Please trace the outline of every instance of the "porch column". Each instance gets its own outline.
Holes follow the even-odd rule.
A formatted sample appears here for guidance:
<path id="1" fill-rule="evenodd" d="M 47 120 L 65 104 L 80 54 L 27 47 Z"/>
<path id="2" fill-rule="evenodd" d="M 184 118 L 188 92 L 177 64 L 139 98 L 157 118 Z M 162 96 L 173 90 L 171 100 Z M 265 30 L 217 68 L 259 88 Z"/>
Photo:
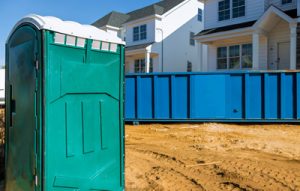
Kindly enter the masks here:
<path id="1" fill-rule="evenodd" d="M 295 70 L 296 69 L 297 59 L 297 23 L 294 23 L 290 24 L 290 68 L 291 70 Z"/>
<path id="2" fill-rule="evenodd" d="M 146 50 L 145 58 L 146 72 L 147 73 L 151 72 L 150 71 L 150 51 Z"/>
<path id="3" fill-rule="evenodd" d="M 260 50 L 259 50 L 260 32 L 258 31 L 254 31 L 253 36 L 252 34 L 253 53 L 252 57 L 253 61 L 253 68 L 254 70 L 258 70 L 259 68 L 259 54 Z"/>

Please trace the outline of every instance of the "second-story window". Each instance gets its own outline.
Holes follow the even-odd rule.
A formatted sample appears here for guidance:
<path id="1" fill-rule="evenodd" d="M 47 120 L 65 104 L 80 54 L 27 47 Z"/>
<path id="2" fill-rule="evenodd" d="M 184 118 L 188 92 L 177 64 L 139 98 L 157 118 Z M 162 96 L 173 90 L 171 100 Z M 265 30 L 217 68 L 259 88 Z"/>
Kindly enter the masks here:
<path id="1" fill-rule="evenodd" d="M 140 32 L 139 31 L 139 27 L 134 27 L 133 30 L 133 41 L 137 41 L 141 38 L 139 38 Z"/>
<path id="2" fill-rule="evenodd" d="M 292 0 L 282 0 L 282 4 L 285 4 L 292 3 Z"/>
<path id="3" fill-rule="evenodd" d="M 142 26 L 137 26 L 133 28 L 133 41 L 146 40 L 147 38 L 147 25 L 140 25 Z"/>
<path id="4" fill-rule="evenodd" d="M 199 8 L 198 11 L 198 21 L 202 22 L 203 12 L 203 10 Z"/>
<path id="5" fill-rule="evenodd" d="M 218 6 L 218 20 L 221 21 L 230 19 L 230 0 L 221 0 L 223 1 L 219 1 Z"/>
<path id="6" fill-rule="evenodd" d="M 140 40 L 144 40 L 147 39 L 147 25 L 141 25 L 140 28 Z"/>
<path id="7" fill-rule="evenodd" d="M 245 16 L 245 0 L 232 0 L 232 16 L 233 18 L 237 18 L 240 17 Z"/>

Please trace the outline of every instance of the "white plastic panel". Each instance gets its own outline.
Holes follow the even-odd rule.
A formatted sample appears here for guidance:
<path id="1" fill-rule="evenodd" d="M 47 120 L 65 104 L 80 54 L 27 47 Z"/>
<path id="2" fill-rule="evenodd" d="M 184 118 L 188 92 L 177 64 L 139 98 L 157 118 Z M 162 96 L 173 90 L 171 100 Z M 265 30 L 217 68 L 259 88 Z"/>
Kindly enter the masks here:
<path id="1" fill-rule="evenodd" d="M 76 37 L 74 36 L 69 36 L 68 34 L 66 41 L 66 45 L 76 46 L 75 45 L 76 41 Z"/>
<path id="2" fill-rule="evenodd" d="M 110 47 L 110 51 L 115 52 L 117 52 L 117 48 L 118 48 L 117 44 L 113 43 L 111 43 Z"/>
<path id="3" fill-rule="evenodd" d="M 82 38 L 79 38 L 78 36 L 77 41 L 77 46 L 79 47 L 83 47 L 81 48 L 85 47 L 86 39 Z"/>
<path id="4" fill-rule="evenodd" d="M 65 42 L 65 35 L 64 34 L 56 33 L 55 32 L 54 41 L 56 44 L 64 44 Z"/>
<path id="5" fill-rule="evenodd" d="M 102 42 L 101 50 L 108 51 L 109 51 L 109 43 L 107 42 Z"/>
<path id="6" fill-rule="evenodd" d="M 92 45 L 92 49 L 99 50 L 100 50 L 100 41 L 94 40 L 93 39 Z"/>

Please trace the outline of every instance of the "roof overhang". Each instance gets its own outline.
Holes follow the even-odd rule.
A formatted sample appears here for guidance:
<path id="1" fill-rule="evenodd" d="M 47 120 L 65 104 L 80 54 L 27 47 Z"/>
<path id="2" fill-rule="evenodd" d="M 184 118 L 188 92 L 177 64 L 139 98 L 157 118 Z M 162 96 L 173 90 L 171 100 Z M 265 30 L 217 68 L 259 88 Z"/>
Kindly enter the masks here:
<path id="1" fill-rule="evenodd" d="M 104 29 L 116 30 L 116 31 L 121 29 L 118 27 L 112 26 L 110 25 L 106 25 L 99 28 L 103 29 L 106 28 Z"/>
<path id="2" fill-rule="evenodd" d="M 148 44 L 137 45 L 129 47 L 126 47 L 126 51 L 125 52 L 126 56 L 134 55 L 138 54 L 147 53 L 145 52 L 150 52 L 152 48 L 152 44 L 154 43 L 146 43 Z"/>
<path id="3" fill-rule="evenodd" d="M 61 33 L 69 35 L 76 36 L 83 38 L 98 40 L 103 41 L 110 42 L 118 44 L 124 44 L 126 43 L 119 38 L 95 27 L 91 25 L 83 25 L 76 22 L 70 21 L 63 21 L 60 19 L 55 17 L 47 16 L 43 16 L 32 14 L 27 16 L 26 16 L 19 21 L 13 28 L 8 38 L 9 39 L 13 32 L 19 27 L 25 23 L 29 23 L 38 28 L 36 29 L 43 30 L 47 30 Z"/>
<path id="4" fill-rule="evenodd" d="M 225 39 L 242 36 L 251 35 L 253 33 L 253 29 L 252 27 L 249 27 L 245 28 L 238 29 L 222 32 L 214 33 L 206 35 L 200 36 L 196 36 L 195 39 L 196 40 L 201 43 L 208 43 L 213 41 Z"/>
<path id="5" fill-rule="evenodd" d="M 270 6 L 267 10 L 256 22 L 253 26 L 253 29 L 258 30 L 256 29 L 261 29 L 265 31 L 269 31 L 273 29 L 280 20 L 283 20 L 290 24 L 290 25 L 297 24 L 297 19 L 292 18 L 281 10 L 276 7 L 272 6 Z"/>

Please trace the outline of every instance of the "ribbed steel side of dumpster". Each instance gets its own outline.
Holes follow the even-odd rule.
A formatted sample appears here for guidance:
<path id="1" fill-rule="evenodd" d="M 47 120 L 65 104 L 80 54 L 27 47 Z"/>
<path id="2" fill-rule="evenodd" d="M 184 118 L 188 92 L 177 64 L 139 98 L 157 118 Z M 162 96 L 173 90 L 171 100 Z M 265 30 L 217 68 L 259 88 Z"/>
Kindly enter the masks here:
<path id="1" fill-rule="evenodd" d="M 132 74 L 126 76 L 126 88 L 125 117 L 127 122 L 145 122 L 158 121 L 162 122 L 175 121 L 197 121 L 201 122 L 205 121 L 228 122 L 299 122 L 300 114 L 300 72 L 294 71 L 290 72 L 286 71 L 269 72 L 269 71 L 243 71 L 239 72 L 225 72 L 203 73 L 168 73 L 146 74 Z"/>

